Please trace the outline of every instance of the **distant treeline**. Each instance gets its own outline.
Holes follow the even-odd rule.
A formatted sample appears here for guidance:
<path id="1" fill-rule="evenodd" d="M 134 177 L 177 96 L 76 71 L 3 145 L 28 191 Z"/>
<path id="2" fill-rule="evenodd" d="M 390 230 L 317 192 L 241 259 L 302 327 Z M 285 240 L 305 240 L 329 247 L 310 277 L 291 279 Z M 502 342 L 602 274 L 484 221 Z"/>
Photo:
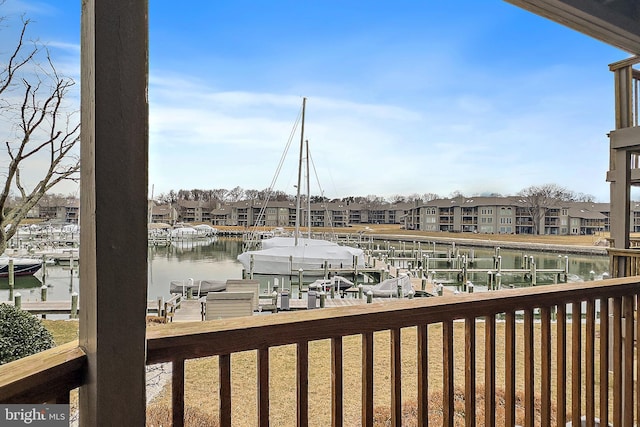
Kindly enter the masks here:
<path id="1" fill-rule="evenodd" d="M 279 190 L 272 190 L 268 188 L 262 190 L 244 189 L 238 186 L 230 190 L 224 189 L 214 189 L 208 190 L 198 189 L 184 190 L 172 190 L 166 193 L 162 193 L 152 198 L 160 204 L 174 203 L 181 201 L 226 202 L 234 202 L 247 200 L 295 201 L 295 196 Z M 339 198 L 329 198 L 318 195 L 310 195 L 311 203 L 332 202 L 370 203 L 409 203 L 419 200 L 425 202 L 441 198 L 478 197 L 482 196 L 489 197 L 504 197 L 505 195 L 493 192 L 470 194 L 466 195 L 459 191 L 455 191 L 450 194 L 441 196 L 436 193 L 415 193 L 407 195 L 396 194 L 388 197 L 384 197 L 376 195 L 356 196 L 350 196 Z M 555 184 L 546 184 L 539 186 L 530 186 L 520 191 L 517 195 L 529 196 L 533 194 L 537 196 L 554 197 L 565 200 L 593 202 L 594 196 L 587 194 L 577 193 Z"/>
<path id="2" fill-rule="evenodd" d="M 184 190 L 171 190 L 153 197 L 154 201 L 161 204 L 174 203 L 181 201 L 226 202 L 235 202 L 243 200 L 261 200 L 284 201 L 295 201 L 295 195 L 288 194 L 279 190 L 272 190 L 268 188 L 262 190 L 244 189 L 240 187 L 236 187 L 230 190 L 224 189 L 218 189 L 204 190 L 200 189 Z M 426 201 L 440 198 L 436 193 L 426 193 L 424 194 L 412 194 L 408 196 L 400 195 L 394 195 L 387 198 L 375 195 L 359 196 L 349 196 L 341 198 L 330 198 L 318 195 L 310 195 L 311 203 L 330 202 L 371 203 L 397 203 L 412 202 L 416 200 L 421 200 Z"/>

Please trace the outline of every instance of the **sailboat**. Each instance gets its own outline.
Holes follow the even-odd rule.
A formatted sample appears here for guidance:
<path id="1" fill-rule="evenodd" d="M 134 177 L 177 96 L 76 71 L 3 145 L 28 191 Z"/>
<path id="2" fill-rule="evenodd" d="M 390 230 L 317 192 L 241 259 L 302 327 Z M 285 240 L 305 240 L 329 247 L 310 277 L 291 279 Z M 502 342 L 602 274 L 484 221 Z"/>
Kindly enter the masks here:
<path id="1" fill-rule="evenodd" d="M 296 202 L 295 230 L 293 237 L 276 237 L 262 240 L 260 249 L 246 251 L 236 257 L 246 270 L 256 274 L 277 275 L 289 275 L 296 274 L 300 270 L 318 270 L 323 269 L 326 263 L 328 268 L 364 267 L 364 253 L 362 249 L 346 246 L 342 246 L 327 240 L 312 238 L 310 228 L 310 212 L 309 208 L 307 221 L 309 228 L 308 237 L 302 237 L 300 231 L 301 193 L 303 158 L 305 144 L 304 133 L 304 125 L 306 101 L 303 97 L 300 142 L 300 149 L 298 169 L 298 180 Z M 307 171 L 309 158 L 307 140 Z"/>

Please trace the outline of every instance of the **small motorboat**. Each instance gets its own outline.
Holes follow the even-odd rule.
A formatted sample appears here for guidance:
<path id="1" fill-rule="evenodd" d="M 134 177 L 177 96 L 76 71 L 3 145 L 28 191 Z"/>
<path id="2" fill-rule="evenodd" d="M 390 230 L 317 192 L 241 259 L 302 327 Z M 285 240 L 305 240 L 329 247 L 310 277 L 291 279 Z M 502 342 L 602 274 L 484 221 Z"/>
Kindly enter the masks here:
<path id="1" fill-rule="evenodd" d="M 354 286 L 354 283 L 343 277 L 338 275 L 336 275 L 331 278 L 327 279 L 319 279 L 309 284 L 309 288 L 321 289 L 325 291 L 332 288 L 339 291 L 343 291 L 350 288 Z"/>
<path id="2" fill-rule="evenodd" d="M 210 292 L 220 292 L 226 290 L 226 280 L 203 280 L 195 281 L 189 278 L 186 282 L 182 281 L 176 280 L 170 282 L 170 294 L 179 294 L 186 295 L 191 290 L 193 295 L 198 297 L 206 295 Z"/>
<path id="3" fill-rule="evenodd" d="M 11 259 L 13 262 L 14 276 L 25 276 L 32 275 L 40 269 L 42 265 L 42 260 L 33 258 L 13 257 L 4 256 L 0 256 L 0 277 L 9 277 L 9 264 Z"/>
<path id="4" fill-rule="evenodd" d="M 403 297 L 407 297 L 410 292 L 414 292 L 409 275 L 403 273 L 396 278 L 389 278 L 376 285 L 363 285 L 363 292 L 372 292 L 373 297 L 380 298 L 396 297 L 398 294 L 398 289 L 399 287 Z"/>

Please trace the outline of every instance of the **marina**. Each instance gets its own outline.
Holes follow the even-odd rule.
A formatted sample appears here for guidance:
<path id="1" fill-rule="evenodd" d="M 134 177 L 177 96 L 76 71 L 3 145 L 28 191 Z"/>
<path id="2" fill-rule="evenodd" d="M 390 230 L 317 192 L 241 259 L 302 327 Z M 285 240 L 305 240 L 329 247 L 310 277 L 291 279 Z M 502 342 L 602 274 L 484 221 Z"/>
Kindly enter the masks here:
<path id="1" fill-rule="evenodd" d="M 259 297 L 265 313 L 272 313 L 271 295 L 275 289 L 290 291 L 289 310 L 308 309 L 308 285 L 320 278 L 342 276 L 355 283 L 342 298 L 332 298 L 329 291 L 325 296 L 324 307 L 366 304 L 366 294 L 359 298 L 357 285 L 373 285 L 389 277 L 396 277 L 399 271 L 408 272 L 416 291 L 425 290 L 433 295 L 438 294 L 435 285 L 441 285 L 442 292 L 469 292 L 468 281 L 473 285 L 473 291 L 480 292 L 499 287 L 522 287 L 602 278 L 607 276 L 608 260 L 606 256 L 531 251 L 526 253 L 497 247 L 491 248 L 464 247 L 456 244 L 414 241 L 401 241 L 360 239 L 357 234 L 342 238 L 362 247 L 366 254 L 366 267 L 336 266 L 318 268 L 306 271 L 293 271 L 288 275 L 252 275 L 235 259 L 242 251 L 242 239 L 238 237 L 226 237 L 220 235 L 196 241 L 176 241 L 166 246 L 149 246 L 147 295 L 149 315 L 158 314 L 158 301 L 170 301 L 173 296 L 170 290 L 171 282 L 225 281 L 229 279 L 254 279 L 260 282 Z M 0 301 L 12 303 L 17 293 L 21 294 L 22 307 L 34 312 L 46 312 L 53 316 L 70 317 L 72 295 L 79 292 L 78 263 L 78 248 L 67 248 L 57 251 L 43 251 L 40 255 L 23 251 L 24 255 L 41 257 L 45 262 L 42 269 L 33 276 L 16 277 L 11 290 L 7 278 L 0 278 Z M 47 290 L 46 305 L 40 305 L 43 286 Z M 276 305 L 278 310 L 283 310 L 279 294 Z M 172 320 L 177 321 L 181 316 L 179 308 Z M 198 307 L 196 317 L 201 318 L 201 311 Z M 320 309 L 320 295 L 315 300 Z M 352 281 L 354 273 L 359 279 Z"/>

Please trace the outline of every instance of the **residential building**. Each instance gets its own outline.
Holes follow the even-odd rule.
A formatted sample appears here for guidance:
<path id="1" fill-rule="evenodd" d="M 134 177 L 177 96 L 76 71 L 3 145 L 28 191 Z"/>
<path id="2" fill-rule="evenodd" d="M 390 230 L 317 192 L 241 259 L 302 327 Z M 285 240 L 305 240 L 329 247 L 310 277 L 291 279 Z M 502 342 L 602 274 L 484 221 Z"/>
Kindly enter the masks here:
<path id="1" fill-rule="evenodd" d="M 178 217 L 178 212 L 172 204 L 162 205 L 156 205 L 152 200 L 150 203 L 151 215 L 150 222 L 155 223 L 165 223 L 170 225 L 174 225 Z"/>
<path id="2" fill-rule="evenodd" d="M 214 206 L 212 202 L 180 200 L 177 203 L 178 220 L 185 223 L 194 222 L 204 222 L 208 223 L 211 222 L 211 212 Z"/>
<path id="3" fill-rule="evenodd" d="M 493 234 L 533 234 L 535 229 L 531 206 L 520 197 L 458 197 L 453 199 L 438 199 L 415 206 L 409 210 L 405 217 L 405 228 L 414 230 L 452 232 L 469 232 Z M 538 227 L 540 234 L 561 235 L 594 234 L 601 231 L 608 231 L 608 220 L 609 204 L 600 203 L 558 202 L 551 206 L 539 207 L 540 215 Z M 632 214 L 640 226 L 640 216 L 635 210 Z M 640 203 L 636 206 L 640 210 Z"/>

